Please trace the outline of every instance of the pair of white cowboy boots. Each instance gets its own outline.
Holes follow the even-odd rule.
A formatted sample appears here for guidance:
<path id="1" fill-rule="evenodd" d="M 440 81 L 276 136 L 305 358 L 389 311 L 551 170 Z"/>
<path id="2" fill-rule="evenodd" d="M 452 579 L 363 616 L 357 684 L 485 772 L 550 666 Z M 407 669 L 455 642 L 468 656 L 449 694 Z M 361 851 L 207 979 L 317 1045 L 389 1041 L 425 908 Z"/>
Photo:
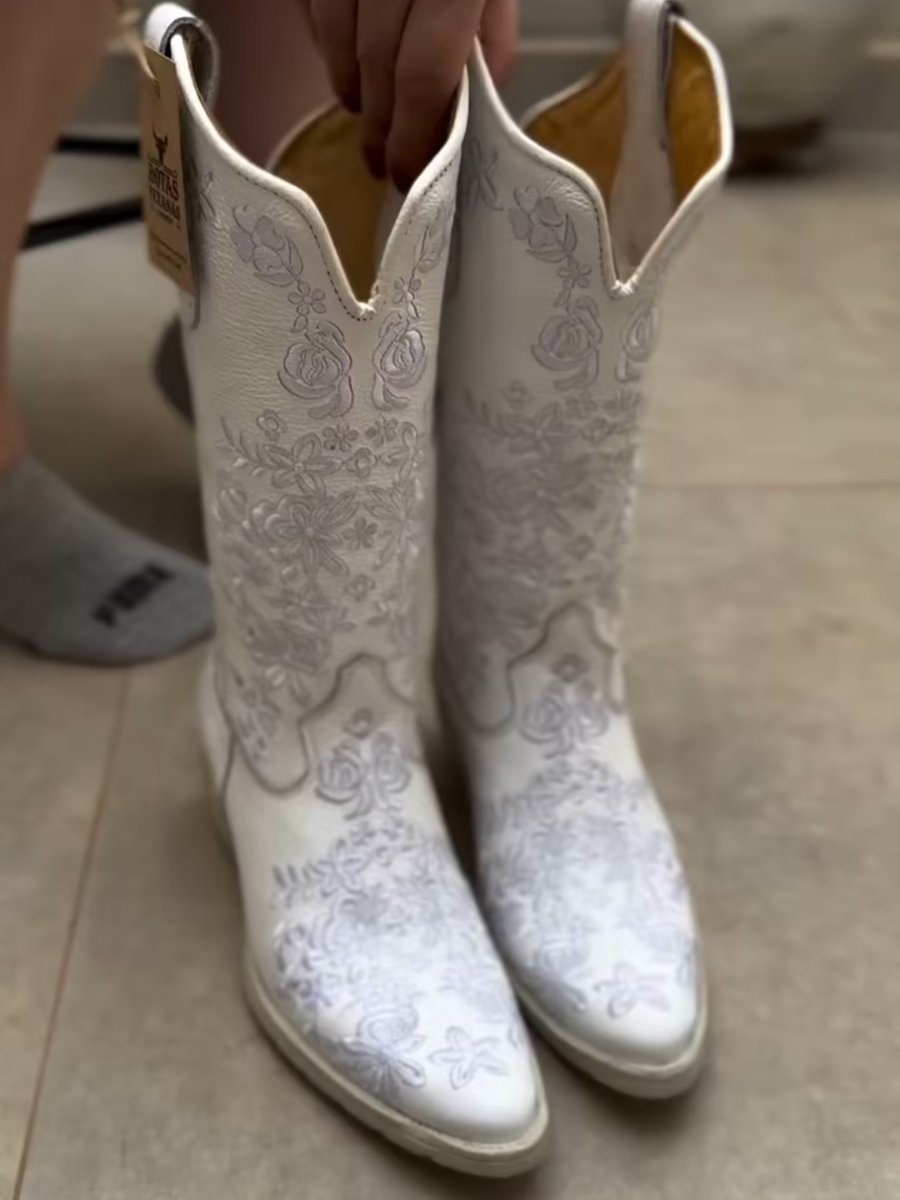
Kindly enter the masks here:
<path id="1" fill-rule="evenodd" d="M 286 1057 L 335 1100 L 396 1143 L 465 1172 L 505 1175 L 534 1166 L 544 1148 L 549 1111 L 518 1002 L 558 1050 L 594 1078 L 635 1095 L 669 1096 L 689 1085 L 699 1065 L 708 1015 L 694 918 L 673 839 L 638 756 L 623 694 L 618 629 L 641 409 L 640 382 L 657 338 L 659 294 L 669 260 L 723 178 L 731 147 L 723 74 L 713 48 L 663 0 L 633 0 L 623 57 L 601 76 L 546 103 L 519 129 L 504 111 L 476 47 L 444 146 L 401 203 L 364 174 L 354 119 L 336 110 L 316 114 L 286 140 L 270 172 L 250 164 L 230 146 L 209 115 L 217 58 L 208 30 L 185 10 L 164 3 L 148 19 L 148 42 L 173 58 L 182 95 L 197 300 L 184 299 L 186 352 L 193 391 L 218 630 L 200 705 L 221 813 L 238 861 L 246 924 L 246 987 L 255 1015 Z M 418 737 L 414 689 L 416 574 L 425 540 L 431 438 L 438 457 L 439 691 L 467 768 L 476 815 L 481 913 L 449 842 Z"/>

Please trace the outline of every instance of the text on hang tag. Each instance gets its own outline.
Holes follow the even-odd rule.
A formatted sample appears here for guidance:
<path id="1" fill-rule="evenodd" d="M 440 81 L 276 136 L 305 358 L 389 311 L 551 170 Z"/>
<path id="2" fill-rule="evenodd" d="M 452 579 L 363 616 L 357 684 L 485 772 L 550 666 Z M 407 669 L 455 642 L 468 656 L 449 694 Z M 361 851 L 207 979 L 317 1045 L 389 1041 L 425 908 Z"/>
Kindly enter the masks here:
<path id="1" fill-rule="evenodd" d="M 142 115 L 141 146 L 143 173 L 143 205 L 150 262 L 192 296 L 195 291 L 188 232 L 184 165 L 182 160 L 180 91 L 174 61 L 148 47 L 144 47 L 150 74 L 142 73 Z"/>

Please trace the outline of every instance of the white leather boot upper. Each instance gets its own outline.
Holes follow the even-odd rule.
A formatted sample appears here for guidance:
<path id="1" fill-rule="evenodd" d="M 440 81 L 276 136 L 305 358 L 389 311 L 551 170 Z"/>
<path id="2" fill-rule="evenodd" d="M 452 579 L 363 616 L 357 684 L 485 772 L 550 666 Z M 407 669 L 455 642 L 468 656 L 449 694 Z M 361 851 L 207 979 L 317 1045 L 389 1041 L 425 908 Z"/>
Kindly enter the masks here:
<path id="1" fill-rule="evenodd" d="M 388 237 L 371 301 L 354 296 L 325 220 L 308 194 L 242 159 L 215 129 L 195 79 L 210 41 L 176 5 L 163 5 L 150 17 L 150 41 L 173 56 L 183 94 L 197 300 L 185 300 L 185 341 L 197 416 L 197 433 L 218 630 L 201 704 L 206 741 L 238 861 L 246 925 L 248 988 L 254 1007 L 276 1042 L 308 1075 L 363 1119 L 402 1144 L 464 1169 L 502 1173 L 530 1165 L 546 1128 L 546 1113 L 539 1078 L 510 987 L 451 848 L 422 757 L 414 710 L 415 578 L 425 532 L 426 464 L 442 296 L 468 99 L 464 82 L 446 144 L 406 198 Z M 349 197 L 362 215 L 367 197 Z"/>
<path id="2" fill-rule="evenodd" d="M 511 123 L 477 54 L 471 72 L 471 110 L 461 175 L 458 247 L 445 311 L 439 404 L 439 681 L 462 742 L 477 811 L 481 883 L 493 932 L 531 1012 L 562 1049 L 589 1071 L 628 1090 L 666 1092 L 686 1082 L 699 1052 L 705 1018 L 703 977 L 691 904 L 672 836 L 638 754 L 623 694 L 618 630 L 642 405 L 641 382 L 658 336 L 660 291 L 669 261 L 722 178 L 730 153 L 730 128 L 721 70 L 713 48 L 658 0 L 641 0 L 630 7 L 625 64 L 545 105 L 529 120 L 530 138 Z"/>

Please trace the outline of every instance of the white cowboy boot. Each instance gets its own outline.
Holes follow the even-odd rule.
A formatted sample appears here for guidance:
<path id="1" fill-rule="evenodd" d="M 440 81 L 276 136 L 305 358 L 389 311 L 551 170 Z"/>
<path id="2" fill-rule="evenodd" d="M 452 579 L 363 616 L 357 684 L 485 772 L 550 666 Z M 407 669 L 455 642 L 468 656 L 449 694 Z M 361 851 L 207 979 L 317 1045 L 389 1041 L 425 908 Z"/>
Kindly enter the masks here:
<path id="1" fill-rule="evenodd" d="M 278 169 L 315 190 L 316 197 L 246 161 L 227 143 L 207 113 L 214 51 L 206 28 L 175 5 L 163 5 L 149 18 L 149 42 L 173 58 L 182 95 L 197 301 L 185 300 L 186 351 L 197 415 L 197 436 L 217 614 L 217 635 L 201 701 L 206 744 L 239 868 L 246 927 L 246 986 L 252 1009 L 274 1042 L 300 1070 L 345 1108 L 395 1142 L 447 1165 L 480 1174 L 508 1174 L 532 1166 L 540 1154 L 548 1119 L 541 1084 L 514 997 L 447 836 L 423 759 L 414 710 L 415 574 L 423 539 L 426 462 L 444 276 L 468 100 L 464 81 L 447 142 L 404 200 L 377 272 L 354 252 L 374 253 L 377 186 L 365 176 L 352 119 L 336 111 L 317 115 L 285 144 Z M 356 284 L 371 301 L 356 299 L 338 252 Z"/>
<path id="2" fill-rule="evenodd" d="M 657 336 L 659 294 L 669 260 L 724 176 L 730 152 L 730 129 L 723 73 L 713 48 L 660 0 L 630 5 L 624 64 L 544 105 L 520 131 L 504 111 L 478 54 L 470 73 L 470 116 L 461 175 L 458 250 L 445 311 L 439 406 L 439 686 L 463 750 L 476 806 L 480 873 L 488 920 L 529 1013 L 561 1052 L 592 1076 L 632 1094 L 665 1096 L 686 1087 L 697 1070 L 706 1027 L 706 1001 L 694 918 L 673 839 L 640 760 L 623 695 L 618 630 L 641 407 L 640 383 Z"/>

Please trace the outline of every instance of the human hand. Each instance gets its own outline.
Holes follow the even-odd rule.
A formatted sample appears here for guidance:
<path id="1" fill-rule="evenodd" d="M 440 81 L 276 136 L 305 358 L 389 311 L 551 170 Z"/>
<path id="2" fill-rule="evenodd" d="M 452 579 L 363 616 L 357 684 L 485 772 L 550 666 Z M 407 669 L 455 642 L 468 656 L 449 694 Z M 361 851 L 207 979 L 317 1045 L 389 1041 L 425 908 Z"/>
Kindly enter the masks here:
<path id="1" fill-rule="evenodd" d="M 339 98 L 350 110 L 362 114 L 363 148 L 369 167 L 376 176 L 389 175 L 401 190 L 407 190 L 438 148 L 445 131 L 445 122 L 476 35 L 480 35 L 487 62 L 495 78 L 502 79 L 513 63 L 517 25 L 517 0 L 301 0 Z"/>

